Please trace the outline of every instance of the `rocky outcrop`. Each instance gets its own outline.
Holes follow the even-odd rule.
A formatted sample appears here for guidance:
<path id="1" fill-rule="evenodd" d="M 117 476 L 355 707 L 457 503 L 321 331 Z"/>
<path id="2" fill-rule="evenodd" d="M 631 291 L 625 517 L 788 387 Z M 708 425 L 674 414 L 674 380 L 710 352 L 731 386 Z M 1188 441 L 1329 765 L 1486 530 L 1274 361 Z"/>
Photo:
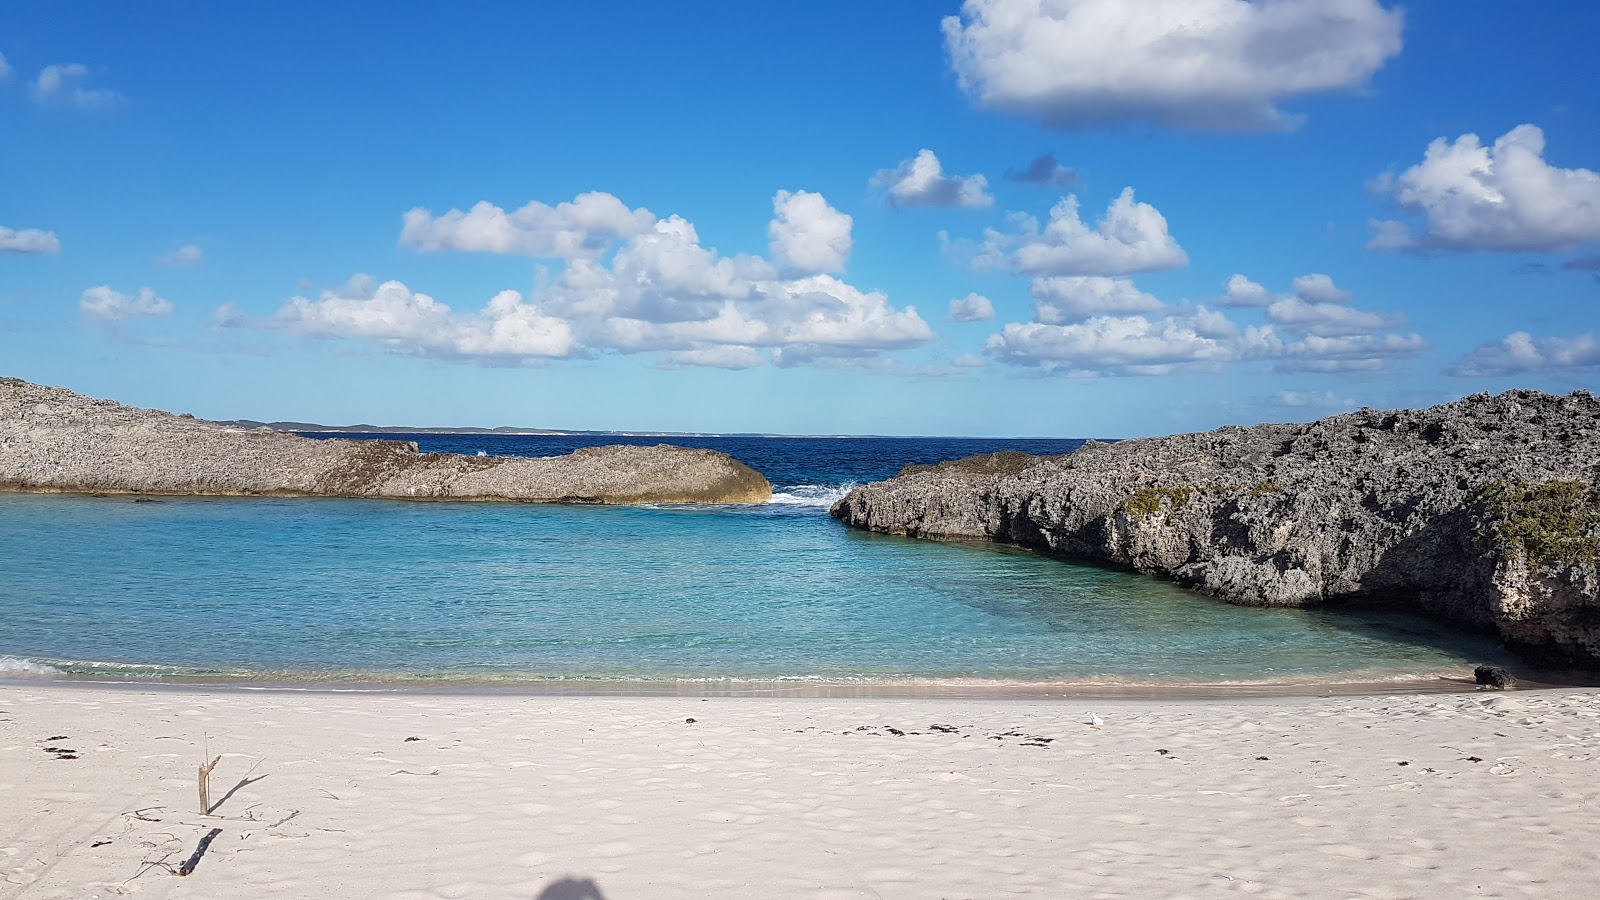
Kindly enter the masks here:
<path id="1" fill-rule="evenodd" d="M 833 506 L 833 515 L 858 528 L 925 538 L 1006 541 L 1070 557 L 1106 561 L 1168 578 L 1232 603 L 1267 606 L 1300 606 L 1354 600 L 1416 607 L 1461 625 L 1497 629 L 1512 648 L 1543 661 L 1600 665 L 1600 399 L 1582 391 L 1561 398 L 1529 390 L 1479 395 L 1425 410 L 1355 412 L 1304 424 L 1225 428 L 1205 433 L 1087 445 L 1064 457 L 987 456 L 929 467 L 908 467 L 896 478 L 858 488 Z"/>
<path id="2" fill-rule="evenodd" d="M 415 443 L 396 441 L 319 440 L 265 429 L 245 429 L 81 396 L 65 389 L 40 386 L 14 379 L 0 379 L 0 490 L 188 495 L 313 496 L 635 504 L 639 503 L 764 502 L 772 491 L 765 477 L 721 452 L 663 445 L 594 447 L 551 458 L 472 457 L 419 452 Z"/>

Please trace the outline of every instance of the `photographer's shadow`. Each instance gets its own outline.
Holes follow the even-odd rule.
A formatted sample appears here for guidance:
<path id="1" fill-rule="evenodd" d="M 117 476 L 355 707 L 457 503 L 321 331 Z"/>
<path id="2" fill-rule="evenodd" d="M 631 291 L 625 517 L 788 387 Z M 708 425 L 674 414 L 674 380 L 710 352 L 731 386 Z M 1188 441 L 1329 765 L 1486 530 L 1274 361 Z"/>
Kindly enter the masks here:
<path id="1" fill-rule="evenodd" d="M 594 880 L 586 878 L 564 878 L 549 884 L 534 900 L 607 900 Z"/>

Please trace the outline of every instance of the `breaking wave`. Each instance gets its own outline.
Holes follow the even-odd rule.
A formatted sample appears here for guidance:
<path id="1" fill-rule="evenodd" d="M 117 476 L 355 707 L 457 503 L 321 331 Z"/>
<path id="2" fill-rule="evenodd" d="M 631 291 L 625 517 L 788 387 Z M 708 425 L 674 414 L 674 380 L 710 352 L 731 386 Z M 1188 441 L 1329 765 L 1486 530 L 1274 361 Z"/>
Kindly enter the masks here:
<path id="1" fill-rule="evenodd" d="M 786 486 L 780 489 L 775 489 L 768 503 L 778 505 L 829 508 L 858 485 L 855 481 L 838 484 L 802 485 Z"/>
<path id="2" fill-rule="evenodd" d="M 26 659 L 8 656 L 0 656 L 0 676 L 17 675 L 56 675 L 61 673 L 58 669 Z"/>

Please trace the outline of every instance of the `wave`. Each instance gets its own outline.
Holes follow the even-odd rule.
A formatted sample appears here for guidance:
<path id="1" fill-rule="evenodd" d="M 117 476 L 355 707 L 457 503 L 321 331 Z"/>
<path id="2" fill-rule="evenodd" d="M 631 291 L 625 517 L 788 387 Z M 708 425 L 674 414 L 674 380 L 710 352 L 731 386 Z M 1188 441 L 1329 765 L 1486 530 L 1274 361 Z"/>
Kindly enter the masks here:
<path id="1" fill-rule="evenodd" d="M 775 489 L 768 504 L 779 505 L 828 508 L 841 499 L 858 485 L 854 480 L 840 484 L 800 485 L 786 486 L 780 489 Z"/>
<path id="2" fill-rule="evenodd" d="M 61 674 L 59 669 L 26 659 L 8 656 L 0 656 L 0 676 L 15 675 L 57 675 Z"/>

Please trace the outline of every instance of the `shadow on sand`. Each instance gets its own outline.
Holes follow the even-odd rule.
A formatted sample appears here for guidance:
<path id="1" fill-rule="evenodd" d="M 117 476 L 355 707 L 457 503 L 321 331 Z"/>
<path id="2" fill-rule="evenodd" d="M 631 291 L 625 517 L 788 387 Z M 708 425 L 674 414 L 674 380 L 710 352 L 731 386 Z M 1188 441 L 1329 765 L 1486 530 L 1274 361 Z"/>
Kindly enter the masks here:
<path id="1" fill-rule="evenodd" d="M 598 886 L 591 878 L 562 878 L 548 885 L 534 900 L 607 900 Z"/>

